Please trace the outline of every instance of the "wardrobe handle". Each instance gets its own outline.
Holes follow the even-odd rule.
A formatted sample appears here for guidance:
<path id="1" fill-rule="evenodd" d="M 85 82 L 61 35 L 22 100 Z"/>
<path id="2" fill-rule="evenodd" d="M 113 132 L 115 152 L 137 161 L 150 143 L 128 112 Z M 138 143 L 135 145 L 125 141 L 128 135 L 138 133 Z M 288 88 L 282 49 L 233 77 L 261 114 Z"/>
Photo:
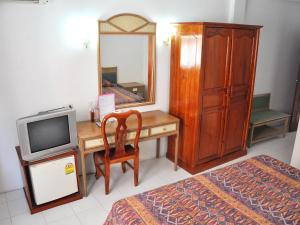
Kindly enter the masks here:
<path id="1" fill-rule="evenodd" d="M 227 89 L 227 93 L 230 97 L 231 96 L 233 91 L 232 92 L 232 87 L 230 87 Z"/>

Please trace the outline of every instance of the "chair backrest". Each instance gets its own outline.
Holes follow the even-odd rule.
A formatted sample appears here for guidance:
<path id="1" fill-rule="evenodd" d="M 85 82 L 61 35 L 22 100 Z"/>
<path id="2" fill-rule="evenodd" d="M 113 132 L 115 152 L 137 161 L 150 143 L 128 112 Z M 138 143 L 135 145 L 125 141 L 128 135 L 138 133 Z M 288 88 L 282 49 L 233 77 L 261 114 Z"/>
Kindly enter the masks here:
<path id="1" fill-rule="evenodd" d="M 271 94 L 269 93 L 265 93 L 267 94 L 263 94 L 255 95 L 253 99 L 252 110 L 253 111 L 260 111 L 269 110 L 270 106 L 270 100 Z"/>
<path id="2" fill-rule="evenodd" d="M 107 121 L 111 118 L 115 118 L 116 120 L 114 123 L 116 122 L 117 124 L 115 132 L 115 144 L 116 152 L 125 152 L 125 146 L 127 138 L 127 133 L 128 129 L 126 123 L 127 119 L 132 115 L 136 115 L 137 121 L 136 134 L 134 140 L 134 147 L 137 152 L 139 149 L 138 145 L 142 124 L 142 119 L 141 114 L 139 111 L 135 110 L 130 110 L 125 112 L 119 113 L 111 113 L 105 116 L 101 124 L 101 130 L 103 138 L 105 149 L 105 154 L 107 158 L 109 155 L 110 148 L 107 137 L 106 129 L 106 125 Z"/>

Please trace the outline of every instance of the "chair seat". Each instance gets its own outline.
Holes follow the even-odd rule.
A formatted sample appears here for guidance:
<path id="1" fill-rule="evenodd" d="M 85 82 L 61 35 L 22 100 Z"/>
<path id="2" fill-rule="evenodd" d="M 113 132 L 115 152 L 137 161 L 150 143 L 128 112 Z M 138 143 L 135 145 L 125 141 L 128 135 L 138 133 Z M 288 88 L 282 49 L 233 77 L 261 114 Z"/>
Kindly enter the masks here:
<path id="1" fill-rule="evenodd" d="M 271 121 L 288 118 L 289 116 L 289 115 L 278 111 L 272 110 L 267 110 L 263 111 L 260 111 L 252 112 L 250 122 L 253 125 L 264 123 Z"/>
<path id="2" fill-rule="evenodd" d="M 111 147 L 109 157 L 111 161 L 118 161 L 120 159 L 124 158 L 124 161 L 126 161 L 125 159 L 129 158 L 134 157 L 134 148 L 130 145 L 125 145 L 125 153 L 123 152 L 116 152 L 116 149 Z M 95 156 L 96 158 L 100 158 L 101 160 L 105 158 L 105 151 L 98 151 L 100 152 L 95 152 Z"/>

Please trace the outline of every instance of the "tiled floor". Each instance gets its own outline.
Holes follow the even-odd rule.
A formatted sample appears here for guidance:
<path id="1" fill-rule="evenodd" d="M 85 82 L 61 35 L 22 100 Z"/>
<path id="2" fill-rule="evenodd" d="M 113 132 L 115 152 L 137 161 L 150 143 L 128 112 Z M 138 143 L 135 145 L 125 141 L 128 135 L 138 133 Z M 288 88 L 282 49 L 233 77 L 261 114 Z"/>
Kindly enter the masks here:
<path id="1" fill-rule="evenodd" d="M 93 175 L 89 177 L 89 196 L 78 201 L 48 210 L 38 214 L 30 215 L 22 190 L 18 190 L 8 193 L 0 194 L 0 225 L 43 225 L 47 224 L 52 225 L 99 225 L 103 223 L 113 202 L 121 198 L 151 189 L 189 177 L 190 175 L 180 168 L 177 172 L 173 171 L 171 162 L 163 158 L 142 161 L 140 165 L 140 183 L 138 187 L 133 187 L 133 175 L 131 170 L 127 170 L 126 174 L 122 174 L 120 166 L 112 168 L 111 175 L 111 193 L 107 197 L 104 193 L 104 188 L 103 177 L 96 182 Z M 267 154 L 283 161 L 289 163 L 293 148 L 295 133 L 290 133 L 284 139 L 282 138 L 255 145 L 250 149 L 248 155 L 237 160 L 227 163 L 228 164 L 260 154 Z"/>

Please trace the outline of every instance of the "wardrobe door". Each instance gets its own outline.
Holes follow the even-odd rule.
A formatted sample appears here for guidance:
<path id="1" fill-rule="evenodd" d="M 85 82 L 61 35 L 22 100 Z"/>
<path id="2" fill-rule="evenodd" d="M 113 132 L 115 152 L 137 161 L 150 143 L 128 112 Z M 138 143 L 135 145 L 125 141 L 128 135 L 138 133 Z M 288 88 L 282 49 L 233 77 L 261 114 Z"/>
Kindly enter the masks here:
<path id="1" fill-rule="evenodd" d="M 223 141 L 222 143 L 223 136 L 225 115 L 226 97 L 226 93 L 228 80 L 231 42 L 231 29 L 221 28 L 206 27 L 205 30 L 203 42 L 202 59 L 202 71 L 200 83 L 201 83 L 201 95 L 202 107 L 200 121 L 200 138 L 197 163 L 200 164 L 220 157 L 222 151 Z"/>
<path id="2" fill-rule="evenodd" d="M 252 92 L 254 75 L 256 46 L 256 30 L 233 29 L 232 34 L 232 56 L 230 78 L 228 92 L 228 102 L 225 138 L 225 146 L 224 153 L 225 155 L 240 150 L 245 150 L 246 146 L 245 144 L 248 126 L 248 114 L 250 110 L 250 100 Z"/>

